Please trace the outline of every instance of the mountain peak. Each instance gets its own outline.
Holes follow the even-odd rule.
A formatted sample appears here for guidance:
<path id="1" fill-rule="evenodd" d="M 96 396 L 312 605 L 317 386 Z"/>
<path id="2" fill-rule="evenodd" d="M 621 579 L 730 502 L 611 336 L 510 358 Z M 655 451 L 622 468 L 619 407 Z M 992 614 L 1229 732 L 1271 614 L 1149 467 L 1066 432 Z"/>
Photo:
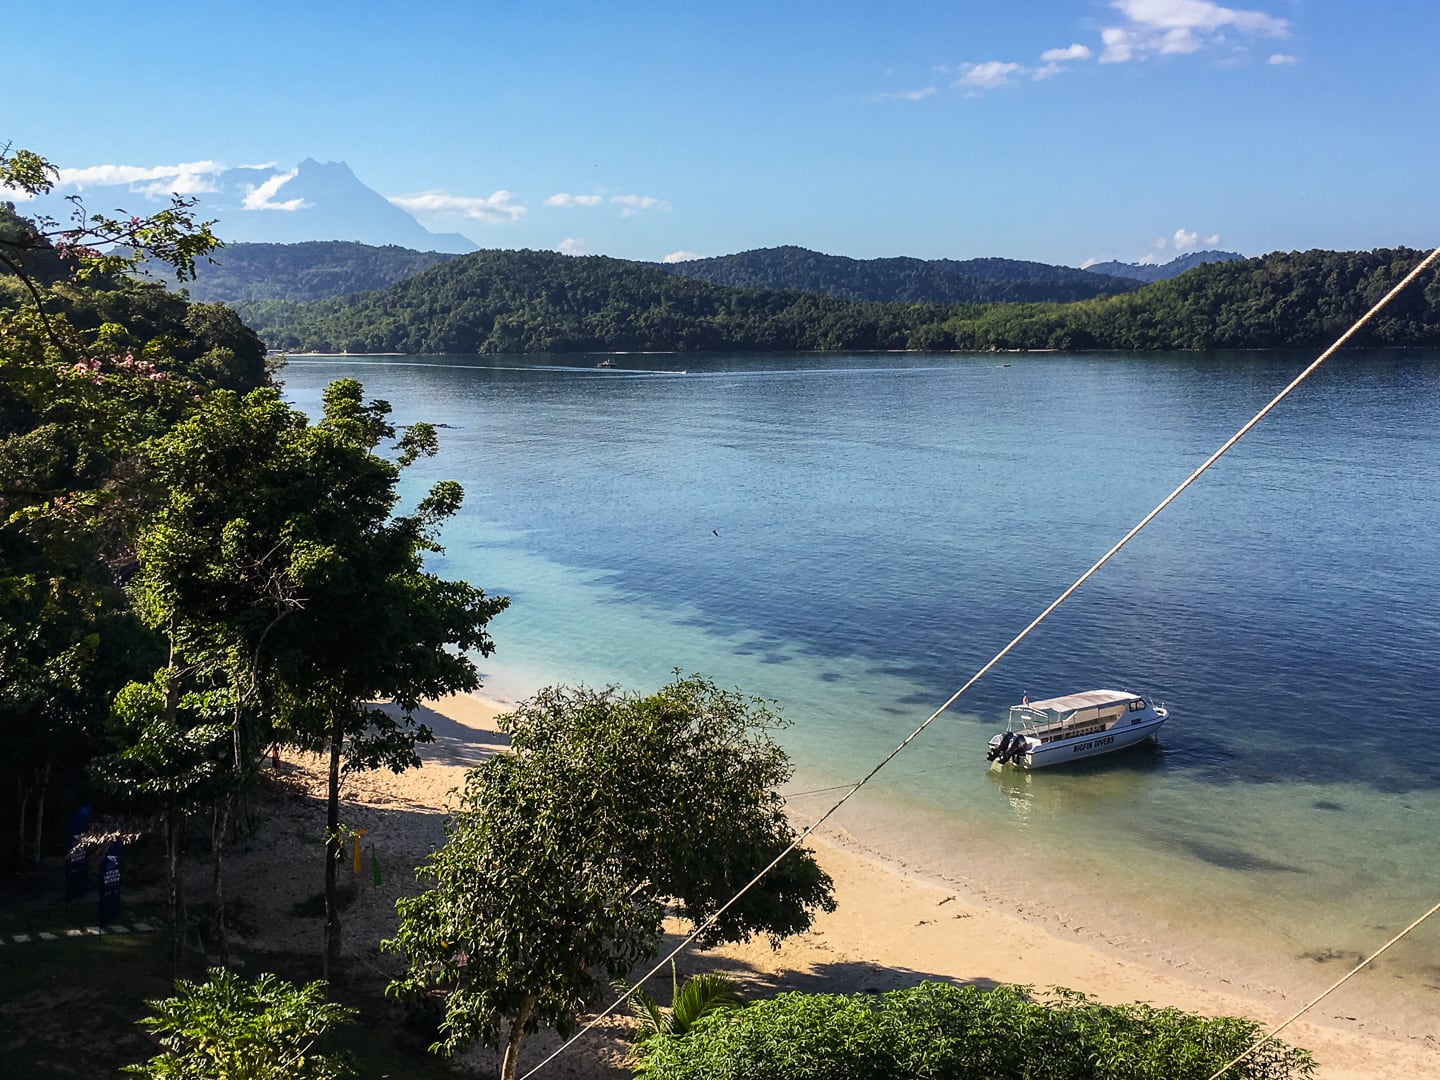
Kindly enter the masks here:
<path id="1" fill-rule="evenodd" d="M 200 196 L 200 214 L 217 219 L 216 233 L 231 243 L 295 243 L 313 241 L 351 241 L 378 246 L 393 245 L 414 249 L 461 253 L 475 250 L 478 246 L 460 234 L 441 234 L 428 231 L 412 215 L 360 181 L 346 161 L 322 162 L 308 156 L 289 171 L 275 166 L 231 168 L 218 175 L 214 192 Z"/>

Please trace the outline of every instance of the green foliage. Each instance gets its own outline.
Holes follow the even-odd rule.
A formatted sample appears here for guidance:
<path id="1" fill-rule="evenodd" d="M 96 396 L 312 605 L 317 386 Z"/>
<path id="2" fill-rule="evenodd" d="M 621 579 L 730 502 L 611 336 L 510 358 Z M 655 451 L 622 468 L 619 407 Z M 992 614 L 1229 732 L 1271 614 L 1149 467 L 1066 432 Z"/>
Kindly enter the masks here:
<path id="1" fill-rule="evenodd" d="M 720 689 L 700 676 L 676 680 L 649 697 L 557 687 L 544 690 L 501 722 L 512 738 L 512 752 L 490 759 L 468 773 L 459 812 L 447 825 L 447 841 L 419 871 L 432 887 L 397 903 L 401 926 L 386 947 L 406 954 L 410 971 L 391 986 L 396 994 L 445 994 L 446 1016 L 440 1049 L 452 1052 L 478 1039 L 494 1045 L 508 1022 L 512 1052 L 521 1034 L 543 1024 L 565 1029 L 578 1010 L 657 947 L 667 900 L 673 898 L 684 918 L 700 924 L 787 847 L 795 837 L 775 789 L 791 775 L 788 760 L 768 734 L 780 721 L 765 702 Z M 779 938 L 808 928 L 815 909 L 832 910 L 831 883 L 806 849 L 797 849 L 705 933 L 704 942 L 747 939 L 756 932 Z"/>
<path id="2" fill-rule="evenodd" d="M 733 979 L 719 973 L 703 973 L 688 977 L 683 985 L 679 983 L 677 970 L 672 960 L 672 1006 L 669 1010 L 659 1005 L 653 996 L 638 988 L 633 991 L 630 1000 L 631 1010 L 641 1024 L 641 1035 L 632 1049 L 631 1060 L 638 1060 L 643 1054 L 643 1045 L 651 1039 L 660 1036 L 682 1037 L 702 1019 L 717 1012 L 744 1007 L 746 1003 Z"/>
<path id="3" fill-rule="evenodd" d="M 278 348 L 330 351 L 428 353 L 570 352 L 603 350 L 750 351 L 901 349 L 1215 349 L 1317 346 L 1327 344 L 1417 263 L 1424 253 L 1398 248 L 1371 252 L 1278 253 L 1259 259 L 1212 263 L 1130 292 L 1069 302 L 891 303 L 849 300 L 817 293 L 723 287 L 648 266 L 600 257 L 573 258 L 552 253 L 487 251 L 459 257 L 380 292 L 306 304 L 263 300 L 241 306 L 247 321 Z M 1360 343 L 1376 345 L 1440 344 L 1440 284 L 1404 295 Z M 1076 270 L 1076 276 L 1109 280 Z"/>
<path id="4" fill-rule="evenodd" d="M 344 1057 L 315 1051 L 315 1044 L 331 1029 L 354 1018 L 354 1010 L 324 1000 L 325 984 L 318 981 L 299 988 L 266 972 L 251 985 L 223 968 L 211 968 L 204 984 L 180 980 L 174 997 L 147 1003 L 156 1012 L 137 1022 L 155 1036 L 165 1050 L 145 1063 L 124 1068 L 125 1073 L 160 1080 L 329 1080 L 354 1075 Z"/>
<path id="5" fill-rule="evenodd" d="M 197 806 L 209 801 L 216 793 L 216 779 L 226 763 L 228 726 L 224 723 L 224 701 L 217 695 L 192 692 L 179 694 L 174 708 L 167 708 L 167 693 L 175 692 L 161 672 L 149 682 L 130 682 L 113 699 L 109 733 L 121 749 L 98 759 L 93 766 L 105 786 L 122 795 L 136 808 L 161 810 L 176 801 Z"/>
<path id="6" fill-rule="evenodd" d="M 685 1038 L 659 1037 L 645 1042 L 636 1074 L 651 1080 L 1021 1080 L 1203 1080 L 1256 1042 L 1259 1026 L 1244 1019 L 1203 1017 L 1141 1004 L 1106 1006 L 1075 992 L 1057 991 L 1050 1000 L 1036 1000 L 1022 987 L 1000 987 L 992 991 L 930 982 L 879 996 L 786 994 L 704 1019 Z M 1271 1041 L 1227 1074 L 1237 1080 L 1286 1080 L 1313 1075 L 1314 1065 L 1307 1051 Z"/>

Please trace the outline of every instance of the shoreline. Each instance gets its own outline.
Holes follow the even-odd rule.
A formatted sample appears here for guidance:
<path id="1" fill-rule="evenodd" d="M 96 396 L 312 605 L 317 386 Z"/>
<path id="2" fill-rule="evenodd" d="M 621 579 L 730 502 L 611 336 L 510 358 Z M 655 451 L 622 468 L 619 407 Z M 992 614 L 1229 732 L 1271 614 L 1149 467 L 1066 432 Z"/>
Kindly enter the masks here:
<path id="1" fill-rule="evenodd" d="M 818 915 L 811 930 L 784 941 L 776 951 L 764 939 L 681 955 L 680 970 L 729 970 L 768 993 L 794 989 L 841 993 L 891 990 L 930 977 L 985 985 L 1021 984 L 1043 989 L 1061 985 L 1112 1003 L 1139 1001 L 1195 1012 L 1249 1017 L 1269 1030 L 1299 1009 L 1311 995 L 1233 982 L 1201 967 L 1176 969 L 1081 927 L 1053 927 L 1013 910 L 1007 900 L 980 896 L 963 885 L 909 869 L 839 828 L 828 826 L 806 840 L 835 881 L 836 913 Z M 1406 1035 L 1386 1029 L 1379 1016 L 1335 1014 L 1333 997 L 1280 1034 L 1281 1040 L 1311 1049 L 1320 1065 L 1316 1075 L 1324 1080 L 1350 1080 L 1440 1075 L 1440 1045 L 1433 1035 Z M 475 695 L 457 695 L 426 706 L 493 746 L 494 720 L 512 703 Z M 1337 978 L 1349 967 L 1326 972 Z M 1158 938 L 1165 927 L 1149 927 Z"/>
<path id="2" fill-rule="evenodd" d="M 676 961 L 679 973 L 728 972 L 752 998 L 788 991 L 843 993 L 885 992 L 932 979 L 990 987 L 1002 984 L 1070 988 L 1111 1004 L 1141 1002 L 1198 1013 L 1247 1017 L 1269 1032 L 1315 994 L 1271 987 L 1209 963 L 1180 966 L 1157 949 L 1136 949 L 1135 941 L 1162 941 L 1173 931 L 1162 923 L 1140 927 L 1148 937 L 1107 935 L 1101 927 L 1069 923 L 1015 902 L 1016 895 L 926 873 L 922 860 L 899 859 L 837 826 L 828 826 L 805 841 L 835 883 L 836 912 L 818 915 L 811 929 L 771 948 L 767 939 L 683 952 Z M 346 959 L 385 979 L 399 973 L 403 960 L 377 947 L 396 930 L 395 899 L 420 890 L 413 871 L 444 838 L 443 821 L 467 770 L 507 745 L 494 720 L 515 703 L 472 695 L 457 695 L 423 704 L 416 717 L 433 729 L 436 741 L 419 748 L 423 766 L 396 775 L 383 770 L 346 777 L 342 790 L 342 819 L 348 828 L 366 830 L 364 864 L 351 885 L 342 938 Z M 230 854 L 230 894 L 252 929 L 232 938 L 236 948 L 305 953 L 319 946 L 319 924 L 293 918 L 295 905 L 315 895 L 320 861 L 315 839 L 323 815 L 324 769 L 320 758 L 290 755 L 277 775 L 278 798 L 266 812 L 271 823 L 248 849 Z M 1382 1022 L 1393 1018 L 1336 996 L 1284 1031 L 1279 1038 L 1313 1052 L 1319 1080 L 1406 1080 L 1440 1073 L 1440 1042 L 1433 1033 L 1399 1033 Z M 568 1080 L 620 1080 L 630 1075 L 623 1062 L 634 1020 L 623 1013 L 610 1017 L 551 1070 Z M 552 1033 L 542 1032 L 526 1041 L 526 1060 L 533 1062 L 559 1045 Z M 489 1050 L 471 1049 L 464 1060 L 486 1068 L 492 1064 Z M 682 926 L 671 923 L 661 955 L 679 943 Z M 383 870 L 383 881 L 370 882 L 372 862 Z M 1344 972 L 1327 968 L 1325 985 Z"/>

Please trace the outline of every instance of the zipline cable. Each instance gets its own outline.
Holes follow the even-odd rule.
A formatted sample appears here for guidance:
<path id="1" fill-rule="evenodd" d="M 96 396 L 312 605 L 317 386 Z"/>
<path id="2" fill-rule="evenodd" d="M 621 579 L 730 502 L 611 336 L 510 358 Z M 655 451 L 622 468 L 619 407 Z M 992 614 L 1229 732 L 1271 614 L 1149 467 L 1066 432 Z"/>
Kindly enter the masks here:
<path id="1" fill-rule="evenodd" d="M 791 844 L 685 938 L 652 969 L 554 1051 L 520 1078 L 527 1080 L 630 999 L 636 990 L 673 960 L 836 812 L 1048 617 L 1254 427 L 1424 271 L 1440 259 L 1440 247 L 1437 247 L 1224 443 L 1063 592 L 871 770 L 793 840 Z"/>

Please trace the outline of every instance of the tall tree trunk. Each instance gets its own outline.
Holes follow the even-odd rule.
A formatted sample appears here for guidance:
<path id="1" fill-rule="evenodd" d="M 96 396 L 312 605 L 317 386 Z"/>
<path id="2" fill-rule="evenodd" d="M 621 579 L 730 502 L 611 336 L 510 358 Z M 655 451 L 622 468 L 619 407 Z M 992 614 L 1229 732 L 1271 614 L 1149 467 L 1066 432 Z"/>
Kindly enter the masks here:
<path id="1" fill-rule="evenodd" d="M 172 927 L 172 960 L 174 976 L 179 976 L 183 948 L 188 929 L 184 909 L 182 888 L 179 875 L 180 813 L 178 800 L 173 789 L 167 797 L 165 815 L 168 898 L 169 913 Z M 170 730 L 177 730 L 180 689 L 174 640 L 174 618 L 172 615 L 170 627 L 169 661 L 167 665 L 164 710 L 165 721 Z"/>
<path id="2" fill-rule="evenodd" d="M 519 1052 L 525 1026 L 536 1002 L 535 995 L 527 995 L 523 999 L 510 1029 L 500 1071 L 500 1080 L 514 1080 L 518 1069 Z"/>
<path id="3" fill-rule="evenodd" d="M 339 917 L 337 872 L 342 850 L 341 838 L 339 834 L 339 784 L 343 729 L 341 718 L 337 712 L 332 718 L 327 803 L 327 818 L 325 860 L 325 919 L 322 976 L 330 981 L 338 971 L 341 947 L 341 922 Z"/>
<path id="4" fill-rule="evenodd" d="M 19 806 L 19 831 L 16 836 L 14 855 L 17 859 L 17 866 L 26 864 L 29 860 L 30 848 L 30 829 L 25 826 L 30 818 L 30 799 L 35 798 L 35 789 L 25 783 L 23 773 L 17 772 L 14 781 L 14 795 Z"/>
<path id="5" fill-rule="evenodd" d="M 37 866 L 43 857 L 43 832 L 45 801 L 52 769 L 52 763 L 48 755 L 45 764 L 39 772 L 37 787 L 38 796 L 35 817 L 34 831 L 33 860 Z"/>
<path id="6" fill-rule="evenodd" d="M 212 869 L 214 904 L 214 925 L 213 930 L 216 943 L 219 963 L 223 966 L 229 965 L 228 939 L 226 929 L 226 918 L 223 867 L 224 848 L 227 836 L 229 815 L 232 796 L 228 793 L 212 814 Z"/>
<path id="7" fill-rule="evenodd" d="M 25 783 L 22 773 L 17 772 L 16 783 L 18 811 L 17 812 L 18 826 L 16 856 L 18 861 L 17 866 L 22 865 L 27 861 L 28 829 L 27 830 L 28 808 L 33 792 Z"/>
<path id="8" fill-rule="evenodd" d="M 174 797 L 167 801 L 165 824 L 168 910 L 172 928 L 172 974 L 176 977 L 180 975 L 182 954 L 186 931 L 178 869 L 179 855 L 179 830 Z"/>

